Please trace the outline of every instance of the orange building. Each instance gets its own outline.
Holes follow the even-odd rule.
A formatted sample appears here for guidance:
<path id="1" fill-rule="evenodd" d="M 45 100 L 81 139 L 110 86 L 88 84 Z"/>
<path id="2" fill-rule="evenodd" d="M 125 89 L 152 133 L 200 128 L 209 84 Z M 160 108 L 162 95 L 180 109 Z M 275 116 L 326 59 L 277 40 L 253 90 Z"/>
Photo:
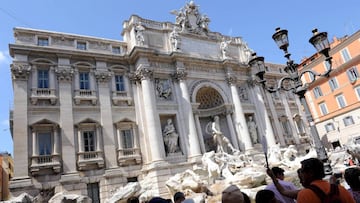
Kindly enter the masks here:
<path id="1" fill-rule="evenodd" d="M 360 143 L 360 65 L 360 30 L 355 33 L 339 39 L 335 37 L 331 43 L 330 57 L 332 56 L 332 71 L 329 77 L 316 77 L 315 81 L 309 84 L 308 90 L 305 96 L 313 117 L 321 139 L 327 148 L 333 148 L 352 143 Z M 299 70 L 312 70 L 318 73 L 323 73 L 329 69 L 329 65 L 320 54 L 316 54 L 306 59 L 299 65 Z M 314 76 L 306 72 L 302 78 L 303 82 L 309 83 Z"/>
<path id="2" fill-rule="evenodd" d="M 13 160 L 10 154 L 6 152 L 2 152 L 4 153 L 0 153 L 0 201 L 8 200 L 10 197 L 9 187 L 9 183 L 10 179 L 14 176 L 13 171 L 14 167 L 13 166 Z"/>

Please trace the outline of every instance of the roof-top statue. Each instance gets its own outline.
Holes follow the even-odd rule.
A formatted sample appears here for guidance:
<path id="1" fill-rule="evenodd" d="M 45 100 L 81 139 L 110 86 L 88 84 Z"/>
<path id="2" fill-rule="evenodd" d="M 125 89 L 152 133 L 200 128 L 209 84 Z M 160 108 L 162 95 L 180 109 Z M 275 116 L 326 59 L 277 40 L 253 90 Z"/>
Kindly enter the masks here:
<path id="1" fill-rule="evenodd" d="M 176 15 L 176 19 L 175 24 L 181 28 L 181 32 L 187 32 L 199 34 L 205 34 L 210 31 L 209 30 L 208 25 L 210 21 L 210 20 L 207 15 L 201 15 L 199 11 L 199 6 L 194 3 L 195 2 L 191 1 L 184 6 L 184 7 L 179 10 L 174 10 L 169 13 Z"/>

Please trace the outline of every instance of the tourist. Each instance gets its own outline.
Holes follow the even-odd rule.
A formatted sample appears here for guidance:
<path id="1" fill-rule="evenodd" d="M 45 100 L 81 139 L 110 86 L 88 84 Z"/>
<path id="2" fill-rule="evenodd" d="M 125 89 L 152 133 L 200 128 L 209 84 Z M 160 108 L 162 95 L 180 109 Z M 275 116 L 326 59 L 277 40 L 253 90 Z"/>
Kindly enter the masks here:
<path id="1" fill-rule="evenodd" d="M 282 168 L 278 167 L 273 167 L 271 170 L 271 171 L 273 175 L 270 175 L 273 181 L 273 183 L 269 184 L 265 189 L 273 191 L 275 194 L 276 199 L 277 199 L 284 203 L 294 203 L 294 197 L 296 200 L 296 196 L 291 198 L 287 196 L 281 194 L 277 188 L 275 184 L 276 183 L 280 184 L 284 190 L 291 191 L 298 191 L 298 189 L 292 182 L 284 181 L 284 171 Z"/>
<path id="2" fill-rule="evenodd" d="M 185 200 L 185 196 L 184 193 L 180 192 L 176 192 L 173 197 L 174 203 L 180 203 L 184 201 Z"/>
<path id="3" fill-rule="evenodd" d="M 347 152 L 348 153 L 352 156 L 352 160 L 355 161 L 356 161 L 357 164 L 360 165 L 360 153 L 355 152 L 357 151 L 352 151 L 348 149 Z M 355 163 L 354 164 L 355 166 Z"/>
<path id="4" fill-rule="evenodd" d="M 241 192 L 244 198 L 244 203 L 251 203 L 251 199 L 250 198 L 246 193 L 242 192 Z"/>
<path id="5" fill-rule="evenodd" d="M 329 194 L 331 186 L 329 182 L 323 179 L 325 176 L 324 169 L 324 165 L 322 161 L 316 158 L 311 158 L 301 161 L 300 181 L 302 185 L 306 188 L 300 190 L 297 196 L 297 203 L 321 203 L 322 201 L 320 200 L 319 193 L 315 193 L 312 189 L 309 189 L 310 185 L 318 187 L 321 190 L 326 194 Z M 339 194 L 338 197 L 343 203 L 355 203 L 355 202 L 350 193 L 342 186 L 337 184 Z"/>
<path id="6" fill-rule="evenodd" d="M 172 200 L 170 199 L 165 199 L 161 197 L 153 197 L 153 199 L 152 197 L 148 203 L 172 203 Z"/>
<path id="7" fill-rule="evenodd" d="M 260 190 L 256 193 L 255 200 L 256 203 L 276 203 L 280 202 L 280 201 L 276 199 L 275 194 L 274 192 L 270 190 L 264 189 L 265 190 Z"/>
<path id="8" fill-rule="evenodd" d="M 360 168 L 358 167 L 351 167 L 353 168 L 348 168 L 345 170 L 344 177 L 347 183 L 350 187 L 348 190 L 352 195 L 356 202 L 356 203 L 360 203 Z"/>
<path id="9" fill-rule="evenodd" d="M 229 185 L 224 191 L 223 189 L 222 196 L 222 203 L 245 203 L 243 194 L 240 190 L 236 185 Z"/>

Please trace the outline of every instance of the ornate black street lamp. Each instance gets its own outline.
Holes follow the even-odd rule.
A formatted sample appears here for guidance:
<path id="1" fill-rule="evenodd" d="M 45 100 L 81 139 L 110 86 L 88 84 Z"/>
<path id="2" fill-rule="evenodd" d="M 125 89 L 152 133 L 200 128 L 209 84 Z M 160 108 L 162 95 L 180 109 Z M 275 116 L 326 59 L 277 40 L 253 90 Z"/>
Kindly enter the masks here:
<path id="1" fill-rule="evenodd" d="M 317 77 L 329 77 L 332 70 L 332 57 L 329 56 L 330 45 L 327 37 L 327 33 L 325 32 L 318 33 L 317 29 L 312 30 L 313 34 L 309 41 L 317 50 L 320 53 L 325 56 L 325 60 L 329 65 L 329 69 L 324 73 L 318 73 L 312 70 L 305 70 L 301 72 L 298 71 L 298 64 L 294 63 L 294 61 L 290 59 L 290 54 L 287 49 L 289 45 L 288 36 L 288 31 L 277 27 L 276 30 L 272 37 L 280 49 L 285 53 L 284 57 L 288 59 L 284 70 L 288 75 L 283 77 L 278 81 L 276 86 L 270 86 L 266 84 L 266 80 L 264 77 L 266 70 L 264 61 L 264 57 L 258 56 L 254 53 L 249 63 L 250 68 L 255 71 L 256 80 L 262 84 L 263 88 L 271 93 L 281 90 L 290 91 L 294 92 L 299 98 L 304 109 L 307 120 L 310 126 L 310 131 L 313 138 L 318 158 L 324 162 L 325 170 L 325 174 L 331 174 L 332 170 L 328 158 L 326 151 L 321 141 L 312 116 L 308 105 L 305 98 L 305 94 L 308 88 L 309 84 L 315 81 Z M 310 74 L 312 75 L 310 83 L 302 83 L 301 77 L 306 73 Z"/>

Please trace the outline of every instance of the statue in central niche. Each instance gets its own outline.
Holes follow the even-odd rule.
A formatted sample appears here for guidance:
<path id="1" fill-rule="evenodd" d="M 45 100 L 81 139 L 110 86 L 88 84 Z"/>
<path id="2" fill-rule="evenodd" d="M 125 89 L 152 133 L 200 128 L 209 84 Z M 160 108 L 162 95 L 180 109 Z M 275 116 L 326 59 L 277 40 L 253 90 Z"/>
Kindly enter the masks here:
<path id="1" fill-rule="evenodd" d="M 220 120 L 219 116 L 215 116 L 213 122 L 211 122 L 211 132 L 214 142 L 215 143 L 217 147 L 216 152 L 228 153 L 230 154 L 227 149 L 229 148 L 231 151 L 231 153 L 233 153 L 237 151 L 232 145 L 227 137 L 221 132 L 220 127 Z"/>

